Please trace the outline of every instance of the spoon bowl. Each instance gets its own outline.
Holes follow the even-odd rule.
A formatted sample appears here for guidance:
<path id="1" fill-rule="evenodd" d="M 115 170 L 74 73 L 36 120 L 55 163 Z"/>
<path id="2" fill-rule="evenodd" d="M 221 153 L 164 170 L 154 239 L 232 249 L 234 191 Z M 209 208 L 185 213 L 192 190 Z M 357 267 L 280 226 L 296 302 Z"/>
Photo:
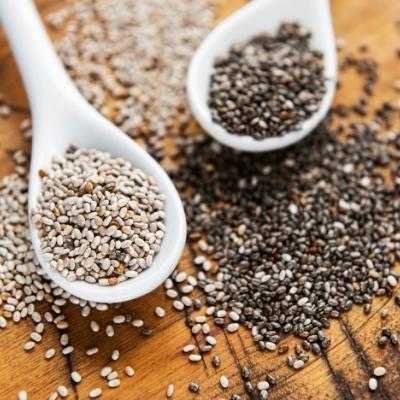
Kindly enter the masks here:
<path id="1" fill-rule="evenodd" d="M 272 151 L 292 145 L 302 139 L 315 129 L 328 112 L 334 97 L 336 84 L 337 66 L 335 40 L 330 11 L 329 0 L 254 0 L 248 4 L 222 22 L 207 36 L 194 55 L 189 68 L 187 79 L 187 92 L 190 106 L 194 115 L 204 130 L 220 142 L 235 149 L 251 152 L 259 152 Z M 216 58 L 227 53 L 233 44 L 245 42 L 258 34 L 265 32 L 276 32 L 283 21 L 296 22 L 300 24 L 312 33 L 310 48 L 322 51 L 323 57 L 324 73 L 326 80 L 326 91 L 317 111 L 302 123 L 302 128 L 285 134 L 279 137 L 272 137 L 259 140 L 247 135 L 239 135 L 227 131 L 220 125 L 213 122 L 208 104 L 208 95 L 210 80 Z"/>
<path id="2" fill-rule="evenodd" d="M 120 157 L 128 161 L 156 180 L 161 192 L 166 195 L 165 208 L 165 219 L 166 231 L 160 247 L 160 251 L 154 259 L 152 266 L 140 273 L 137 277 L 129 279 L 114 286 L 102 286 L 81 281 L 68 281 L 59 272 L 52 270 L 48 262 L 44 260 L 37 229 L 30 222 L 30 234 L 37 258 L 47 275 L 59 286 L 69 293 L 84 300 L 103 303 L 113 303 L 131 300 L 148 293 L 160 285 L 171 273 L 180 259 L 186 240 L 186 219 L 180 198 L 172 182 L 166 173 L 155 160 L 131 139 L 89 105 L 76 88 L 65 71 L 53 49 L 31 0 L 1 0 L 0 9 L 3 26 L 10 42 L 26 88 L 32 111 L 33 134 L 32 153 L 29 184 L 29 210 L 33 210 L 41 189 L 41 182 L 38 171 L 49 169 L 53 158 L 63 156 L 70 144 L 85 148 L 93 148 L 110 153 L 114 157 Z"/>

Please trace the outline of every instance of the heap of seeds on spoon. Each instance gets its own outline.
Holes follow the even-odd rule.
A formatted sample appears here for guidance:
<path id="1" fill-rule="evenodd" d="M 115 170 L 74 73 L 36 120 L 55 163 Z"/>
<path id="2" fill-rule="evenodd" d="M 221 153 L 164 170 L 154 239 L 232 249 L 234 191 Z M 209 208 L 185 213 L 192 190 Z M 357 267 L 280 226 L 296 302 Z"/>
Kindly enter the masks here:
<path id="1" fill-rule="evenodd" d="M 301 128 L 302 122 L 316 112 L 325 92 L 325 81 L 322 54 L 310 48 L 311 33 L 296 23 L 281 23 L 276 35 L 264 34 L 257 35 L 247 42 L 233 45 L 228 54 L 217 59 L 210 79 L 209 96 L 208 101 L 213 121 L 221 126 L 229 133 L 240 135 L 248 135 L 259 140 L 269 137 L 280 136 Z"/>
<path id="2" fill-rule="evenodd" d="M 184 196 L 189 226 L 191 244 L 196 255 L 194 261 L 198 271 L 193 275 L 177 271 L 165 284 L 168 297 L 172 299 L 174 310 L 197 311 L 195 317 L 186 318 L 186 323 L 200 344 L 182 343 L 182 353 L 193 364 L 209 356 L 216 371 L 225 361 L 217 353 L 217 338 L 210 334 L 214 323 L 232 333 L 238 330 L 240 323 L 249 328 L 259 348 L 284 353 L 290 349 L 278 342 L 284 334 L 293 332 L 302 338 L 302 342 L 288 358 L 288 363 L 295 369 L 302 369 L 309 358 L 308 349 L 318 353 L 330 343 L 322 328 L 354 304 L 363 304 L 365 313 L 370 313 L 373 296 L 390 294 L 397 283 L 397 275 L 390 270 L 399 251 L 398 183 L 385 186 L 380 167 L 390 169 L 394 182 L 398 182 L 399 170 L 391 167 L 390 161 L 398 161 L 399 137 L 394 131 L 383 140 L 378 138 L 381 126 L 390 125 L 393 114 L 399 112 L 399 106 L 388 102 L 377 110 L 375 122 L 356 125 L 350 129 L 342 122 L 338 127 L 348 135 L 346 146 L 337 139 L 338 132 L 324 125 L 305 142 L 292 149 L 266 158 L 238 155 L 203 137 L 182 137 L 181 170 L 174 178 Z M 24 347 L 25 351 L 37 351 L 46 325 L 54 324 L 61 333 L 62 354 L 68 358 L 75 349 L 66 330 L 72 329 L 63 312 L 63 306 L 69 301 L 82 307 L 82 316 L 88 317 L 93 306 L 102 311 L 106 305 L 89 304 L 64 292 L 46 279 L 36 260 L 30 243 L 28 227 L 26 157 L 19 151 L 14 156 L 17 163 L 14 173 L 4 178 L 0 191 L 0 271 L 2 314 L 0 326 L 5 329 L 10 318 L 16 323 L 29 315 L 36 326 Z M 140 319 L 129 314 L 119 313 L 107 324 L 90 321 L 91 332 L 115 339 L 115 325 L 130 325 L 149 337 L 154 331 Z M 376 64 L 367 58 L 346 57 L 344 66 L 354 66 L 367 78 L 360 103 L 365 107 L 377 76 Z M 256 382 L 245 366 L 241 372 L 247 393 L 266 399 L 277 382 L 271 374 Z M 124 382 L 115 365 L 107 365 L 99 372 L 111 390 Z M 381 347 L 389 342 L 397 346 L 398 339 L 394 332 L 385 327 L 377 341 Z M 367 385 L 374 391 L 387 371 L 377 365 Z M 215 382 L 228 394 L 232 386 L 229 377 L 220 373 Z M 68 395 L 67 382 L 61 382 L 49 399 Z M 187 390 L 202 395 L 202 389 L 198 383 L 187 381 Z M 103 395 L 99 377 L 99 386 L 90 389 L 89 398 L 95 398 Z M 50 310 L 42 315 L 35 306 L 44 300 L 50 304 Z M 120 351 L 117 345 L 110 355 L 110 363 L 120 362 Z M 44 359 L 54 362 L 55 349 L 47 348 L 43 350 Z M 360 112 L 356 104 L 348 109 L 334 109 L 333 114 Z M 79 385 L 84 371 L 73 371 L 70 379 Z M 165 397 L 174 398 L 175 385 L 171 382 L 165 389 Z M 159 319 L 166 315 L 165 307 L 160 305 L 153 311 Z M 86 350 L 87 357 L 95 357 L 100 348 L 94 346 Z M 130 365 L 124 365 L 127 379 L 136 373 Z M 94 6 L 83 1 L 82 14 L 90 12 Z M 195 189 L 196 196 L 187 197 L 187 189 Z M 18 398 L 27 399 L 27 393 L 22 389 Z M 29 123 L 23 123 L 21 129 L 29 131 Z M 233 392 L 231 400 L 244 398 Z M 389 318 L 385 312 L 381 318 Z"/>
<path id="3" fill-rule="evenodd" d="M 71 146 L 64 157 L 54 159 L 48 172 L 41 170 L 42 186 L 37 205 L 33 211 L 32 221 L 37 228 L 44 259 L 49 262 L 51 268 L 58 271 L 69 281 L 79 280 L 104 286 L 113 285 L 134 277 L 152 265 L 154 258 L 159 251 L 164 232 L 164 205 L 165 195 L 161 194 L 155 180 L 121 158 L 112 158 L 109 154 L 93 149 L 79 149 Z"/>

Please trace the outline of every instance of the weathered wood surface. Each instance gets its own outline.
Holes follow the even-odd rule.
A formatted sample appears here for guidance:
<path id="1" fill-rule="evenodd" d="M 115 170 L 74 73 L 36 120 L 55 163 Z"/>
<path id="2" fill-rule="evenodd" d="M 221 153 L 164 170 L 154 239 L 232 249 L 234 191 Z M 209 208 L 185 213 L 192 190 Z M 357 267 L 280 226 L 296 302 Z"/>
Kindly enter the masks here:
<path id="1" fill-rule="evenodd" d="M 181 353 L 182 345 L 194 342 L 184 324 L 184 314 L 174 312 L 162 289 L 160 288 L 153 293 L 138 300 L 122 305 L 120 309 L 144 320 L 154 331 L 153 337 L 145 338 L 130 325 L 117 326 L 115 338 L 107 338 L 103 329 L 115 311 L 93 313 L 91 317 L 84 319 L 80 317 L 77 307 L 67 306 L 66 313 L 71 326 L 70 335 L 75 350 L 69 358 L 62 357 L 57 333 L 54 327 L 46 328 L 43 343 L 27 355 L 22 348 L 34 325 L 26 321 L 17 325 L 9 324 L 8 329 L 0 331 L 0 400 L 15 399 L 19 390 L 27 390 L 31 399 L 46 399 L 60 383 L 70 388 L 70 399 L 87 399 L 89 391 L 98 386 L 105 389 L 102 399 L 133 400 L 164 399 L 166 385 L 175 383 L 175 399 L 228 399 L 232 393 L 244 394 L 243 382 L 239 373 L 240 367 L 246 366 L 250 369 L 253 385 L 268 372 L 279 378 L 279 385 L 270 391 L 270 399 L 400 399 L 400 352 L 389 346 L 380 351 L 375 343 L 382 324 L 379 311 L 385 306 L 392 311 L 384 325 L 400 330 L 400 310 L 396 308 L 392 299 L 375 299 L 371 313 L 367 318 L 358 306 L 338 321 L 334 321 L 328 332 L 332 339 L 332 345 L 322 357 L 312 357 L 304 370 L 296 373 L 286 365 L 284 356 L 257 352 L 247 331 L 242 330 L 237 334 L 227 334 L 214 327 L 212 333 L 219 341 L 213 354 L 221 355 L 222 364 L 217 373 L 211 365 L 210 357 L 206 356 L 204 362 L 193 365 Z M 377 91 L 373 102 L 377 104 L 384 99 L 396 99 L 396 93 L 392 87 L 393 80 L 400 78 L 400 59 L 396 57 L 395 48 L 400 46 L 400 33 L 395 27 L 395 20 L 400 17 L 400 2 L 396 0 L 364 1 L 355 0 L 332 0 L 333 14 L 337 36 L 345 38 L 349 44 L 349 49 L 357 50 L 359 45 L 368 44 L 370 53 L 379 63 L 381 72 Z M 8 155 L 10 150 L 22 147 L 29 150 L 29 143 L 25 141 L 18 129 L 19 122 L 28 114 L 27 102 L 9 49 L 2 34 L 0 40 L 0 90 L 14 111 L 11 118 L 0 120 L 0 176 L 7 174 L 13 167 Z M 120 389 L 106 389 L 105 382 L 99 375 L 100 368 L 108 363 L 112 349 L 121 350 L 121 360 L 113 363 L 121 374 L 126 365 L 132 365 L 136 372 L 135 377 L 123 379 Z M 349 104 L 358 96 L 361 81 L 349 73 L 344 79 L 345 87 L 337 92 L 337 102 Z M 373 395 L 367 390 L 367 383 L 374 366 L 385 365 L 389 373 L 380 382 L 379 390 Z M 61 0 L 37 0 L 43 15 L 59 6 Z M 240 5 L 242 1 L 224 0 L 222 4 L 221 15 L 228 14 Z M 222 391 L 217 382 L 222 373 L 232 381 L 229 391 Z M 166 319 L 157 319 L 152 312 L 157 304 L 164 306 L 168 312 Z M 73 370 L 79 371 L 83 378 L 82 383 L 72 386 L 68 375 Z M 186 250 L 179 268 L 188 270 L 192 269 L 190 253 Z M 197 396 L 188 392 L 187 385 L 192 380 L 201 384 L 201 391 Z M 57 348 L 57 356 L 48 362 L 42 353 L 49 347 Z M 94 335 L 89 328 L 91 318 L 100 322 L 102 331 Z M 84 353 L 90 346 L 99 346 L 99 354 L 89 358 Z M 289 337 L 283 341 L 292 348 L 298 340 Z"/>

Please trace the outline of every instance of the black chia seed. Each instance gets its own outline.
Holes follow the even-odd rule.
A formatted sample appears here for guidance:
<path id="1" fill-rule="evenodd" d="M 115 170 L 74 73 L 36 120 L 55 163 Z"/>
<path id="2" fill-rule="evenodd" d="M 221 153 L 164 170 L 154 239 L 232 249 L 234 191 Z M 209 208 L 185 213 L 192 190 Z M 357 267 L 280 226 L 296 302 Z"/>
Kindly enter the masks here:
<path id="1" fill-rule="evenodd" d="M 199 384 L 195 383 L 196 382 L 192 382 L 190 383 L 189 383 L 188 387 L 190 391 L 194 393 L 198 393 L 200 389 L 200 388 Z"/>

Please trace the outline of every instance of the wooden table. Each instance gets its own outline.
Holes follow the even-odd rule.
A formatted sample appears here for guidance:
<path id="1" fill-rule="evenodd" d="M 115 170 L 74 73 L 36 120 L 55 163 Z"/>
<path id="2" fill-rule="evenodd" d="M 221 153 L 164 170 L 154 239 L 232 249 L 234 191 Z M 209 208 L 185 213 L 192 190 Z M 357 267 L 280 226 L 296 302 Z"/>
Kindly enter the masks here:
<path id="1" fill-rule="evenodd" d="M 126 400 L 149 400 L 165 398 L 165 389 L 170 382 L 175 384 L 175 399 L 229 399 L 231 393 L 240 393 L 245 399 L 243 382 L 239 372 L 244 365 L 249 368 L 253 385 L 269 371 L 279 380 L 278 386 L 270 391 L 270 399 L 400 399 L 400 352 L 389 345 L 380 351 L 375 341 L 383 324 L 379 312 L 384 306 L 392 310 L 384 325 L 400 330 L 400 309 L 396 308 L 393 299 L 382 298 L 374 300 L 372 312 L 367 318 L 358 306 L 334 322 L 328 332 L 333 342 L 326 354 L 320 357 L 312 356 L 305 369 L 295 372 L 286 365 L 286 357 L 257 351 L 247 331 L 241 329 L 239 334 L 227 334 L 214 327 L 212 333 L 218 341 L 214 354 L 221 355 L 222 364 L 217 372 L 211 365 L 209 356 L 202 362 L 195 365 L 189 363 L 180 351 L 183 344 L 195 343 L 184 323 L 184 314 L 172 311 L 171 303 L 165 296 L 163 289 L 159 288 L 155 292 L 140 299 L 120 306 L 120 312 L 131 312 L 135 318 L 142 318 L 153 330 L 153 337 L 145 338 L 130 325 L 116 326 L 116 336 L 108 339 L 104 333 L 105 325 L 116 312 L 112 310 L 104 313 L 96 312 L 86 319 L 80 317 L 78 307 L 67 306 L 66 313 L 71 326 L 70 335 L 75 351 L 68 357 L 60 356 L 59 334 L 52 325 L 46 329 L 42 344 L 29 354 L 21 350 L 34 325 L 29 321 L 13 325 L 0 332 L 0 400 L 15 399 L 19 390 L 27 390 L 31 399 L 44 400 L 62 383 L 70 389 L 69 399 L 87 399 L 89 391 L 98 386 L 105 389 L 101 399 Z M 381 74 L 374 102 L 397 98 L 392 86 L 393 81 L 400 78 L 400 59 L 396 57 L 395 48 L 400 48 L 400 31 L 395 29 L 395 20 L 400 17 L 400 0 L 365 1 L 361 0 L 332 0 L 333 14 L 337 36 L 345 38 L 349 44 L 349 49 L 357 50 L 360 45 L 369 44 L 370 52 L 379 62 Z M 0 41 L 0 90 L 14 111 L 10 118 L 0 120 L 0 174 L 5 176 L 12 168 L 8 150 L 20 148 L 29 149 L 29 143 L 24 140 L 18 128 L 20 121 L 28 115 L 28 105 L 9 49 L 2 35 Z M 131 378 L 123 378 L 120 389 L 106 390 L 105 381 L 99 377 L 99 369 L 106 364 L 113 349 L 121 350 L 121 358 L 115 365 L 121 374 L 126 365 L 132 365 L 137 373 Z M 349 74 L 344 78 L 345 88 L 338 91 L 336 102 L 350 104 L 358 96 L 361 79 Z M 367 384 L 373 368 L 383 364 L 389 372 L 380 382 L 379 390 L 373 395 L 368 391 Z M 43 15 L 61 5 L 62 0 L 36 0 Z M 223 0 L 221 15 L 225 15 L 237 8 L 243 0 Z M 78 370 L 84 378 L 79 385 L 71 385 L 69 375 L 72 370 Z M 221 391 L 218 381 L 221 374 L 227 375 L 231 383 L 229 391 Z M 192 269 L 190 253 L 186 251 L 178 268 L 188 270 Z M 163 319 L 155 318 L 153 311 L 158 304 L 167 309 L 167 316 Z M 189 393 L 187 385 L 192 380 L 202 385 L 199 395 Z M 89 330 L 90 319 L 98 320 L 103 330 L 95 335 Z M 57 356 L 48 362 L 44 358 L 44 352 L 49 346 L 57 349 Z M 85 352 L 90 346 L 99 346 L 99 354 L 89 358 Z M 299 340 L 290 337 L 283 340 L 292 349 Z"/>

